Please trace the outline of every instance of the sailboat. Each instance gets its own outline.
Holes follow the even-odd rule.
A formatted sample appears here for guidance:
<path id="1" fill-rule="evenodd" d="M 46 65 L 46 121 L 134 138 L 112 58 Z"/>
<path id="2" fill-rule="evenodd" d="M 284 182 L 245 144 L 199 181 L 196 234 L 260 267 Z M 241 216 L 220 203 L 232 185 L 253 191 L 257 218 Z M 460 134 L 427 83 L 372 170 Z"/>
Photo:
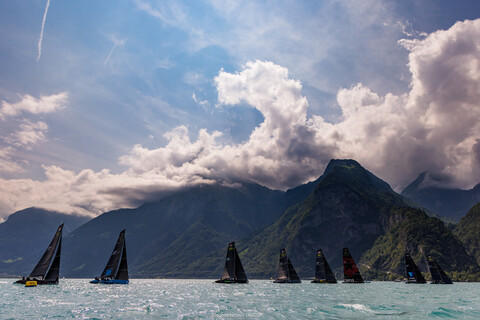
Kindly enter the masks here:
<path id="1" fill-rule="evenodd" d="M 420 271 L 411 257 L 409 253 L 405 253 L 405 258 L 406 274 L 407 278 L 406 283 L 420 283 L 422 284 L 427 283 L 426 282 L 423 276 Z"/>
<path id="2" fill-rule="evenodd" d="M 53 238 L 45 252 L 33 270 L 27 278 L 24 277 L 20 280 L 16 281 L 16 283 L 25 284 L 29 284 L 30 287 L 35 283 L 39 285 L 48 284 L 58 284 L 60 265 L 61 246 L 62 238 L 62 233 L 64 224 L 61 224 L 58 228 Z"/>
<path id="3" fill-rule="evenodd" d="M 227 251 L 225 265 L 223 273 L 221 279 L 214 281 L 217 283 L 248 283 L 247 277 L 242 265 L 238 254 L 235 246 L 235 242 L 231 242 L 228 246 Z"/>
<path id="4" fill-rule="evenodd" d="M 361 275 L 358 268 L 355 263 L 353 258 L 348 248 L 343 248 L 343 256 L 344 278 L 344 283 L 364 283 L 363 277 Z"/>
<path id="5" fill-rule="evenodd" d="M 125 235 L 125 230 L 122 230 L 119 235 L 117 242 L 104 270 L 99 279 L 98 277 L 93 280 L 89 283 L 98 284 L 96 283 L 107 284 L 128 284 L 129 282 L 127 260 L 126 248 Z"/>
<path id="6" fill-rule="evenodd" d="M 310 282 L 312 283 L 338 283 L 322 251 L 322 249 L 318 249 L 316 255 L 316 262 L 315 277 L 313 281 Z"/>
<path id="7" fill-rule="evenodd" d="M 453 282 L 438 264 L 434 258 L 429 255 L 427 258 L 429 268 L 432 278 L 431 284 L 453 284 Z"/>
<path id="8" fill-rule="evenodd" d="M 301 281 L 294 268 L 291 262 L 286 253 L 286 251 L 284 247 L 280 252 L 279 265 L 279 274 L 277 279 L 272 282 L 277 283 L 301 283 Z"/>

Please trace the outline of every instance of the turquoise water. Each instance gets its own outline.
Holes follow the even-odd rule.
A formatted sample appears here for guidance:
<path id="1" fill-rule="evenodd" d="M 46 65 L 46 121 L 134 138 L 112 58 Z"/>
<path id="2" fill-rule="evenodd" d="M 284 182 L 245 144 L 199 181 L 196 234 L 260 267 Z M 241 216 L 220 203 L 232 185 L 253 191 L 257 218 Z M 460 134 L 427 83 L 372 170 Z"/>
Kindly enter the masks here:
<path id="1" fill-rule="evenodd" d="M 0 319 L 159 319 L 302 319 L 428 319 L 435 318 L 468 319 L 480 319 L 480 283 L 456 283 L 452 285 L 419 285 L 390 282 L 375 282 L 364 284 L 313 284 L 305 282 L 300 284 L 274 284 L 269 281 L 255 280 L 243 285 L 214 284 L 212 280 L 139 280 L 133 279 L 129 285 L 89 285 L 88 280 L 74 279 L 61 280 L 59 285 L 27 288 L 21 285 L 12 285 L 13 279 L 0 279 Z"/>

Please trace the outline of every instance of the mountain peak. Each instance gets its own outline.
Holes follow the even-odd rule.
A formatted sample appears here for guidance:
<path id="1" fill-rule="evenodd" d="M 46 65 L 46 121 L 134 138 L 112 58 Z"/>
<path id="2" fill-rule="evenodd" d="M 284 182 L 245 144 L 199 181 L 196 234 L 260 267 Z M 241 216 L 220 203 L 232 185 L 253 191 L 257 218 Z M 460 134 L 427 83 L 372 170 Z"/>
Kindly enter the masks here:
<path id="1" fill-rule="evenodd" d="M 332 159 L 327 166 L 323 175 L 322 179 L 326 177 L 331 174 L 338 174 L 344 177 L 349 180 L 353 179 L 376 188 L 384 191 L 393 192 L 391 188 L 388 184 L 360 165 L 356 160 L 350 159 Z"/>
<path id="2" fill-rule="evenodd" d="M 330 173 L 334 170 L 335 167 L 344 167 L 348 169 L 364 169 L 356 160 L 350 159 L 331 159 L 328 164 L 324 172 L 324 176 Z"/>

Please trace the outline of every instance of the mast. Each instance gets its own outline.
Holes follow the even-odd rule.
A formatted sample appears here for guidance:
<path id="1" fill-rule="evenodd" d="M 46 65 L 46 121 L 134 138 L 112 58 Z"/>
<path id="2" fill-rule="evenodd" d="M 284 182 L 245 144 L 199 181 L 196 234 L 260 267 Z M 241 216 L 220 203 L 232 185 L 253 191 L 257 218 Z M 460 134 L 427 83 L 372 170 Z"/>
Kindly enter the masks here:
<path id="1" fill-rule="evenodd" d="M 344 282 L 351 283 L 364 283 L 363 277 L 361 275 L 358 268 L 355 263 L 351 254 L 350 253 L 348 248 L 344 248 L 343 251 L 343 255 L 344 277 Z"/>
<path id="2" fill-rule="evenodd" d="M 426 282 L 423 276 L 415 263 L 408 252 L 405 255 L 405 263 L 406 269 L 407 283 L 426 283 Z"/>
<path id="3" fill-rule="evenodd" d="M 58 228 L 51 242 L 43 255 L 29 276 L 31 278 L 45 279 L 45 275 L 46 275 L 48 271 L 53 258 L 56 251 L 57 250 L 59 255 L 58 245 L 61 240 L 62 232 L 64 224 L 61 224 Z M 59 265 L 60 257 L 58 255 L 58 265 Z"/>

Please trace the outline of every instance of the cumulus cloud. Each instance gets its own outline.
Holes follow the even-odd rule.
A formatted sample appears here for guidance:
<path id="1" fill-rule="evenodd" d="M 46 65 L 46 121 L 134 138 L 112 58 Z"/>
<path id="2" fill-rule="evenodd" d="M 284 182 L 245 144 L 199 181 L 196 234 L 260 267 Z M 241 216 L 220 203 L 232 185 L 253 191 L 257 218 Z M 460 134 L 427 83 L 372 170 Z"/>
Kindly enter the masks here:
<path id="1" fill-rule="evenodd" d="M 480 142 L 480 44 L 480 20 L 456 23 L 451 29 L 430 34 L 422 40 L 401 41 L 400 45 L 409 50 L 409 67 L 412 74 L 410 90 L 402 94 L 379 94 L 360 83 L 338 90 L 337 101 L 343 117 L 336 123 L 329 123 L 319 115 L 308 116 L 309 103 L 302 93 L 302 84 L 289 76 L 287 68 L 267 61 L 252 61 L 245 64 L 238 73 L 229 73 L 221 70 L 214 81 L 218 91 L 218 103 L 224 105 L 248 104 L 262 113 L 264 120 L 252 132 L 247 140 L 238 144 L 219 143 L 221 132 L 207 132 L 204 128 L 193 134 L 183 125 L 164 135 L 168 142 L 163 148 L 151 149 L 137 144 L 127 155 L 120 158 L 120 163 L 129 169 L 120 174 L 113 174 L 106 170 L 95 172 L 88 170 L 77 173 L 56 167 L 45 167 L 47 178 L 44 182 L 27 180 L 0 180 L 1 208 L 19 209 L 32 205 L 63 211 L 94 215 L 111 209 L 138 204 L 164 191 L 200 183 L 252 181 L 274 188 L 285 189 L 318 177 L 331 158 L 353 158 L 396 187 L 404 186 L 413 180 L 419 172 L 429 171 L 436 176 L 447 177 L 438 181 L 449 182 L 453 186 L 468 187 L 480 181 L 479 158 Z"/>
<path id="2" fill-rule="evenodd" d="M 2 101 L 2 105 L 0 109 L 0 119 L 4 120 L 8 116 L 16 116 L 24 112 L 28 112 L 34 114 L 51 113 L 63 108 L 68 100 L 68 92 L 61 92 L 61 93 L 48 96 L 40 96 L 40 98 L 36 98 L 28 94 L 20 96 L 21 101 L 16 103 L 9 103 L 5 101 Z"/>

